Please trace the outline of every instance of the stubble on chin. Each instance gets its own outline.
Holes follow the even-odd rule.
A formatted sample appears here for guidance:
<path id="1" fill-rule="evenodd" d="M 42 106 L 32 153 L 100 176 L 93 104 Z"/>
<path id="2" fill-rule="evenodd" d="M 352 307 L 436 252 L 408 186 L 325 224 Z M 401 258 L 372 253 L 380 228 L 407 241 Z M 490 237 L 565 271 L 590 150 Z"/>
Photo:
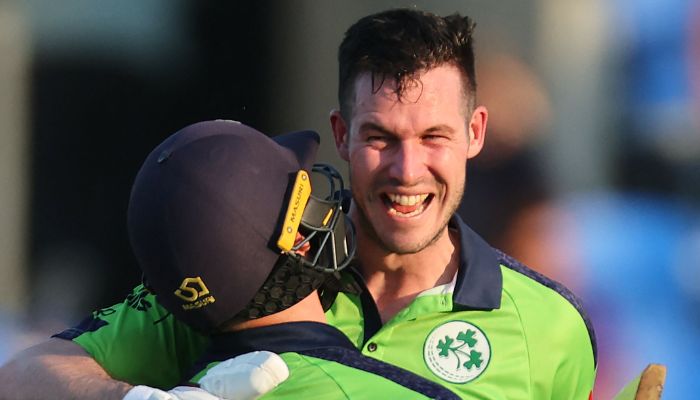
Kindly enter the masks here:
<path id="1" fill-rule="evenodd" d="M 403 245 L 396 244 L 382 238 L 377 231 L 365 212 L 361 206 L 356 207 L 357 221 L 362 235 L 365 235 L 366 239 L 370 241 L 375 245 L 380 247 L 385 252 L 391 254 L 403 255 L 416 254 L 438 241 L 447 230 L 446 228 L 453 213 L 449 213 L 437 231 L 427 240 L 419 242 L 414 242 Z"/>
<path id="2" fill-rule="evenodd" d="M 357 201 L 356 193 L 352 189 L 352 173 L 350 173 L 351 191 L 353 195 L 353 199 L 356 216 L 355 221 L 359 228 L 358 235 L 365 235 L 365 240 L 370 241 L 387 253 L 402 255 L 416 254 L 437 242 L 447 231 L 447 227 L 451 218 L 456 212 L 463 197 L 464 191 L 466 184 L 466 179 L 462 183 L 458 189 L 451 203 L 447 204 L 447 211 L 437 230 L 427 240 L 400 245 L 383 239 L 379 234 L 364 209 L 364 205 Z M 381 202 L 380 198 L 367 199 L 370 202 Z"/>

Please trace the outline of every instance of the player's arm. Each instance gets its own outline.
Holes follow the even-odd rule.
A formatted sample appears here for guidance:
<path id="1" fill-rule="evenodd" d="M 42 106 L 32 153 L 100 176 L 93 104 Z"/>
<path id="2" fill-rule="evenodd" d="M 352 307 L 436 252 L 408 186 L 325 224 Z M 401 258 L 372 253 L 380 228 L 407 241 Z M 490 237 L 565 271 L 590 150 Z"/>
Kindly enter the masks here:
<path id="1" fill-rule="evenodd" d="M 254 399 L 271 390 L 288 376 L 288 371 L 282 359 L 274 353 L 264 352 L 249 353 L 226 361 L 210 369 L 201 386 L 223 397 L 218 397 L 202 389 L 182 386 L 166 391 L 144 386 L 135 387 L 127 383 L 113 379 L 83 348 L 71 341 L 56 339 L 51 339 L 19 353 L 0 369 L 0 400 L 60 399 L 103 400 L 219 400 L 226 399 L 243 400 Z"/>
<path id="2" fill-rule="evenodd" d="M 122 303 L 96 311 L 76 326 L 57 334 L 55 338 L 18 354 L 3 368 L 0 377 L 0 398 L 22 398 L 24 391 L 29 394 L 25 398 L 90 398 L 92 392 L 99 398 L 122 398 L 132 385 L 144 385 L 166 389 L 181 383 L 183 373 L 187 371 L 206 343 L 206 339 L 175 319 L 157 303 L 155 297 L 139 285 Z M 51 393 L 48 397 L 40 393 Z"/>
<path id="3" fill-rule="evenodd" d="M 78 345 L 70 341 L 58 339 L 52 339 L 20 352 L 0 369 L 0 399 L 13 399 L 17 400 L 50 398 L 55 399 L 111 399 L 120 400 L 131 389 L 131 385 L 112 379 L 98 363 L 84 350 Z"/>
<path id="4" fill-rule="evenodd" d="M 0 399 L 37 399 L 41 398 L 64 399 L 122 399 L 128 391 L 128 400 L 183 399 L 209 400 L 215 397 L 205 393 L 180 388 L 166 393 L 154 388 L 168 389 L 183 381 L 183 373 L 188 371 L 209 340 L 195 332 L 176 319 L 158 304 L 154 296 L 139 285 L 122 303 L 96 311 L 77 326 L 61 332 L 54 338 L 19 353 L 0 369 Z M 249 385 L 256 384 L 254 371 L 269 370 L 266 360 L 257 365 L 244 358 L 236 362 L 226 363 L 212 370 L 216 379 L 228 383 L 220 388 L 215 385 L 208 389 L 222 397 L 242 400 L 248 399 Z M 139 385 L 131 392 L 132 385 Z"/>

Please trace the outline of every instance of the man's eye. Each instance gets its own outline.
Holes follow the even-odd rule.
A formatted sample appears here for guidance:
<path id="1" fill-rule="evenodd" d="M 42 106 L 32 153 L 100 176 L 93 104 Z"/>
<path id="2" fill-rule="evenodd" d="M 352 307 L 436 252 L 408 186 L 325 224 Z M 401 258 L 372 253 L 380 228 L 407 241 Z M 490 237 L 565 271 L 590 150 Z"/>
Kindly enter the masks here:
<path id="1" fill-rule="evenodd" d="M 375 144 L 382 144 L 387 142 L 388 141 L 387 137 L 383 136 L 368 136 L 366 140 L 367 140 L 368 143 Z"/>
<path id="2" fill-rule="evenodd" d="M 385 136 L 375 136 L 371 135 L 366 137 L 366 141 L 367 145 L 375 149 L 382 149 L 386 148 L 389 144 L 389 138 Z"/>
<path id="3" fill-rule="evenodd" d="M 445 136 L 437 135 L 426 135 L 422 137 L 422 140 L 426 142 L 433 142 L 440 141 L 446 139 L 446 137 Z"/>

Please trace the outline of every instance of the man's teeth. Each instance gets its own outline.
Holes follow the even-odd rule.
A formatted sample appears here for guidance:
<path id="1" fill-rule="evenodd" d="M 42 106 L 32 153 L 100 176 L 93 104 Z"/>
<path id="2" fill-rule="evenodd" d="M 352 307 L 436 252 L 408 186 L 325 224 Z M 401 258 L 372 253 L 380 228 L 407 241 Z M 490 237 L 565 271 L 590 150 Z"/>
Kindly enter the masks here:
<path id="1" fill-rule="evenodd" d="M 428 196 L 428 194 L 411 195 L 387 194 L 388 198 L 394 203 L 406 206 L 412 206 L 423 202 Z"/>
<path id="2" fill-rule="evenodd" d="M 390 205 L 389 212 L 392 215 L 404 217 L 412 217 L 421 214 L 425 208 L 425 201 L 429 195 L 427 194 L 410 195 L 390 194 L 387 193 L 387 197 L 394 206 Z M 395 209 L 399 207 L 399 210 Z"/>

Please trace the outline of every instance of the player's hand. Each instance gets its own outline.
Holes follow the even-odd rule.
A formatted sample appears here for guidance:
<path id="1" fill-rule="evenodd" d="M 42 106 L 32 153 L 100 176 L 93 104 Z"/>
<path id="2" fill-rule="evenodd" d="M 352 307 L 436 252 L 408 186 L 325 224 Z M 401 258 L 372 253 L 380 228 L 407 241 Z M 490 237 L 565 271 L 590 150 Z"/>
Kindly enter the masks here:
<path id="1" fill-rule="evenodd" d="M 289 372 L 287 365 L 277 354 L 266 351 L 256 351 L 238 356 L 224 361 L 209 369 L 205 375 L 199 380 L 200 388 L 181 386 L 165 391 L 141 385 L 131 389 L 122 400 L 253 400 L 273 389 L 280 383 L 288 378 Z"/>
<path id="2" fill-rule="evenodd" d="M 178 386 L 168 391 L 164 391 L 146 386 L 140 385 L 131 389 L 122 400 L 220 400 L 222 399 L 200 388 L 184 386 Z"/>
<path id="3" fill-rule="evenodd" d="M 235 400 L 242 400 L 255 399 L 271 390 L 289 377 L 289 371 L 287 365 L 277 354 L 267 351 L 255 351 L 232 358 L 222 362 L 211 368 L 199 381 L 200 387 L 205 390 L 224 399 Z"/>

